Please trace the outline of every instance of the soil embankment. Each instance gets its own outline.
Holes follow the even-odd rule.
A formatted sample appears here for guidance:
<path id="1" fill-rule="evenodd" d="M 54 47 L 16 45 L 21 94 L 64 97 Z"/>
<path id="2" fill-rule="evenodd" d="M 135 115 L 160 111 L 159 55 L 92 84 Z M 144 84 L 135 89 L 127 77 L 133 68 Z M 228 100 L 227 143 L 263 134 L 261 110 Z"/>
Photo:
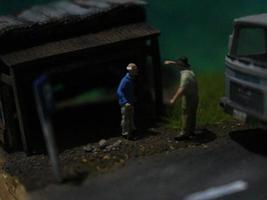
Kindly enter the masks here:
<path id="1" fill-rule="evenodd" d="M 5 153 L 0 147 L 0 200 L 24 200 L 28 199 L 26 191 L 23 185 L 21 184 L 17 178 L 13 177 L 8 174 L 3 170 L 3 166 L 5 162 Z"/>

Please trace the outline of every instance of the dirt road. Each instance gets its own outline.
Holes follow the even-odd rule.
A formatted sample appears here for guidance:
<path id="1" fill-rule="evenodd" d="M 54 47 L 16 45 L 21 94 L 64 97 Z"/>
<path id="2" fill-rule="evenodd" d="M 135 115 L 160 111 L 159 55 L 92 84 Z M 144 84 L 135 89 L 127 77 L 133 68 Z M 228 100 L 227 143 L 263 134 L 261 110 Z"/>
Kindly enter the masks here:
<path id="1" fill-rule="evenodd" d="M 128 162 L 137 158 L 141 158 L 158 154 L 165 152 L 168 153 L 178 150 L 199 148 L 202 149 L 206 149 L 211 144 L 221 143 L 218 138 L 226 137 L 227 132 L 235 128 L 241 128 L 234 122 L 230 123 L 224 124 L 218 124 L 203 130 L 202 135 L 191 140 L 178 142 L 173 139 L 177 132 L 177 131 L 160 127 L 158 128 L 154 128 L 142 133 L 136 141 L 130 141 L 117 137 L 108 138 L 104 141 L 98 142 L 100 141 L 83 146 L 76 147 L 71 149 L 67 149 L 60 153 L 60 164 L 64 178 L 67 183 L 81 183 L 87 178 L 107 173 L 121 168 L 127 164 Z M 42 189 L 55 182 L 48 157 L 45 155 L 39 155 L 27 156 L 22 152 L 18 152 L 7 155 L 7 160 L 4 165 L 5 171 L 13 176 L 18 178 L 22 183 L 26 187 L 27 191 L 32 191 Z"/>
<path id="2" fill-rule="evenodd" d="M 267 133 L 258 129 L 246 129 L 244 130 L 235 130 L 228 132 L 226 137 L 219 137 L 214 141 L 209 143 L 206 148 L 200 147 L 181 149 L 163 153 L 143 158 L 138 158 L 128 162 L 124 168 L 94 177 L 88 177 L 84 182 L 77 185 L 70 184 L 58 185 L 53 184 L 41 190 L 37 191 L 31 192 L 31 196 L 36 200 L 55 200 L 59 199 L 72 200 L 107 200 L 111 199 L 122 200 L 126 199 L 133 200 L 193 200 L 255 200 L 267 200 L 267 194 L 266 188 L 267 184 Z"/>

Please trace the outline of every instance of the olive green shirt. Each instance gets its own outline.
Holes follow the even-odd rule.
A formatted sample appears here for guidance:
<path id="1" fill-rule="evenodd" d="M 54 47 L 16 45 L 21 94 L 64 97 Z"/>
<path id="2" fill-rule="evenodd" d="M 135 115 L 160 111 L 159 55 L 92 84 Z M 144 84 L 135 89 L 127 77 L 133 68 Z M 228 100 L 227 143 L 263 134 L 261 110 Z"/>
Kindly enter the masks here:
<path id="1" fill-rule="evenodd" d="M 194 73 L 192 70 L 183 70 L 179 73 L 181 74 L 180 81 L 180 87 L 186 88 L 185 89 L 184 96 L 198 97 L 198 88 L 195 74 Z"/>

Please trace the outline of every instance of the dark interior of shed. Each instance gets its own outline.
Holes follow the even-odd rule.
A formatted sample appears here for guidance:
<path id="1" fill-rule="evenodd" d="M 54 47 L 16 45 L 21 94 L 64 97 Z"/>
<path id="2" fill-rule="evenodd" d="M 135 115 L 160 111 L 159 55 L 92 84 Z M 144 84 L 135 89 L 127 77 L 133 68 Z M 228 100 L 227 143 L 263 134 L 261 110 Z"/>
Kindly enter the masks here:
<path id="1" fill-rule="evenodd" d="M 117 101 L 116 90 L 121 79 L 127 72 L 125 68 L 131 59 L 115 61 L 89 66 L 85 62 L 83 66 L 74 68 L 72 70 L 54 74 L 50 74 L 50 84 L 52 84 L 55 107 L 55 112 L 51 115 L 51 119 L 54 129 L 54 133 L 60 152 L 67 148 L 86 144 L 90 142 L 95 142 L 101 139 L 117 136 L 120 136 L 120 107 Z M 149 73 L 150 67 L 145 70 L 145 64 L 137 62 L 140 67 L 140 72 L 138 77 L 135 82 L 136 105 L 135 106 L 136 117 L 135 121 L 138 128 L 142 129 L 150 125 L 154 116 L 153 105 L 154 107 L 151 80 L 147 77 L 147 73 Z"/>

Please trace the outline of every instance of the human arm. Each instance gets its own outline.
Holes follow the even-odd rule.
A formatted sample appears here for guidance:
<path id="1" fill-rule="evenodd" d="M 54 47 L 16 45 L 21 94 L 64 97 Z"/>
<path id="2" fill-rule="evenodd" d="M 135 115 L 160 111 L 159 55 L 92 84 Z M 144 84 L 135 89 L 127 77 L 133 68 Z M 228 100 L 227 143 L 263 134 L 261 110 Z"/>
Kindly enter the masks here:
<path id="1" fill-rule="evenodd" d="M 129 92 L 131 91 L 130 86 L 131 85 L 128 80 L 124 78 L 125 79 L 122 79 L 117 90 L 117 97 L 118 95 L 120 105 L 130 106 L 131 104 L 131 100 L 129 96 Z"/>
<path id="2" fill-rule="evenodd" d="M 190 82 L 189 80 L 190 80 L 187 72 L 183 72 L 182 74 L 181 72 L 180 83 L 180 84 L 175 94 L 171 100 L 170 101 L 171 104 L 175 104 L 173 103 L 175 102 L 177 98 L 179 98 L 184 95 L 185 91 L 186 92 L 187 89 L 188 91 L 188 86 Z"/>
<path id="3" fill-rule="evenodd" d="M 168 65 L 175 65 L 177 63 L 175 61 L 167 60 L 163 62 L 165 63 L 163 64 Z"/>
<path id="4" fill-rule="evenodd" d="M 176 92 L 174 96 L 171 98 L 170 103 L 170 104 L 174 104 L 177 99 L 178 98 L 179 98 L 184 94 L 185 88 L 183 87 L 179 87 Z"/>
<path id="5" fill-rule="evenodd" d="M 125 91 L 126 83 L 124 79 L 122 79 L 117 89 L 117 95 L 121 104 L 126 104 L 127 102 L 127 100 L 125 96 Z"/>

